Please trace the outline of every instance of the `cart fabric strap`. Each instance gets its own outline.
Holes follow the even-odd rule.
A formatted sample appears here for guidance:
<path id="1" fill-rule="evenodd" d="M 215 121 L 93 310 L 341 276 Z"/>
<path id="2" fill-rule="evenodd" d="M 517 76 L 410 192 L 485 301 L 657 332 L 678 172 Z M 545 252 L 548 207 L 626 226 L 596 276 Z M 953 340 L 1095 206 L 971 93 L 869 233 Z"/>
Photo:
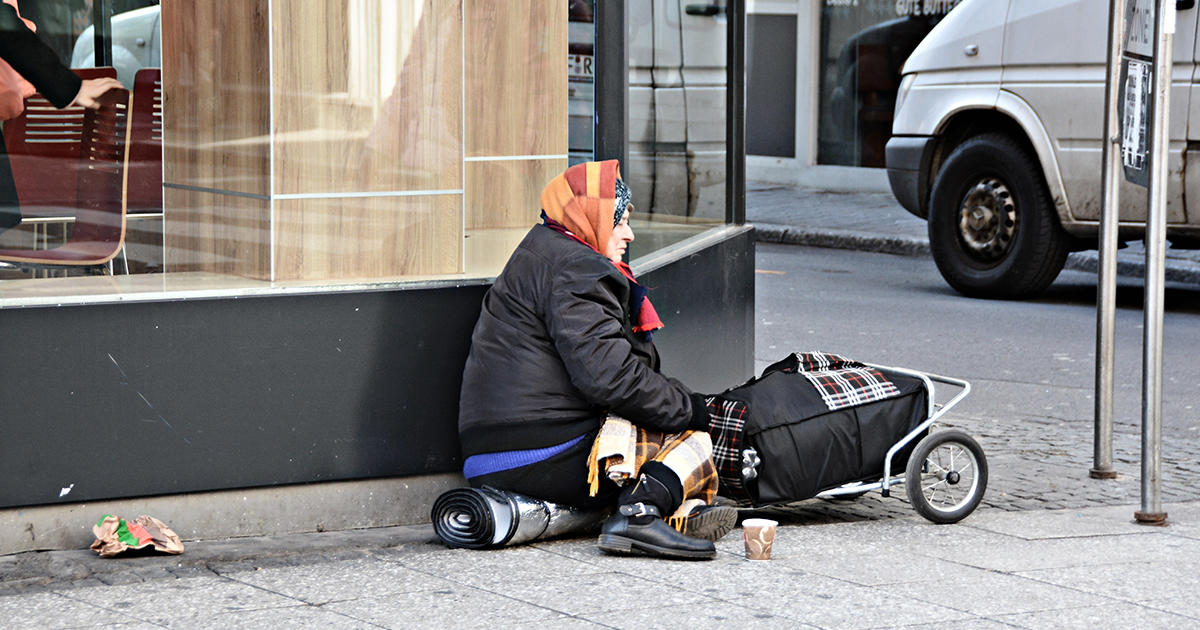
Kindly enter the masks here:
<path id="1" fill-rule="evenodd" d="M 716 467 L 722 495 L 729 497 L 744 505 L 750 505 L 754 502 L 745 488 L 742 461 L 743 440 L 748 408 L 744 402 L 729 400 L 716 396 L 709 396 L 706 400 L 712 421 L 708 430 L 713 446 L 713 461 Z"/>
<path id="2" fill-rule="evenodd" d="M 852 360 L 834 354 L 818 352 L 793 354 L 797 364 L 796 370 L 803 374 L 818 391 L 827 407 L 832 410 L 859 405 L 868 402 L 886 399 L 901 394 L 896 386 L 879 371 Z"/>

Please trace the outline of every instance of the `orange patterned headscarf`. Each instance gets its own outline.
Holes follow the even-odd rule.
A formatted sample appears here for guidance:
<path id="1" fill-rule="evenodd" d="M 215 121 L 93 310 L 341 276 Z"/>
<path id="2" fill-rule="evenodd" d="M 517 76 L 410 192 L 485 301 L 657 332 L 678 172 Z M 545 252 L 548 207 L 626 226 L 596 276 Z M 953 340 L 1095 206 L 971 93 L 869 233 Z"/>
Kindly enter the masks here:
<path id="1" fill-rule="evenodd" d="M 541 206 L 547 217 L 565 227 L 576 236 L 599 252 L 605 252 L 612 234 L 616 204 L 616 181 L 621 177 L 618 160 L 608 160 L 601 162 L 588 162 L 572 166 L 549 182 L 541 194 Z"/>
<path id="2" fill-rule="evenodd" d="M 618 203 L 617 182 L 620 178 L 619 162 L 614 160 L 600 162 L 588 162 L 572 166 L 552 180 L 544 189 L 541 196 L 541 205 L 548 225 L 557 231 L 566 228 L 569 236 L 589 246 L 603 255 L 619 218 L 615 216 Z M 646 340 L 650 342 L 652 332 L 664 327 L 648 297 L 648 291 L 636 281 L 628 264 L 621 262 L 612 262 L 614 266 L 631 282 L 631 314 L 634 323 L 633 331 L 644 335 Z M 628 193 L 626 189 L 624 203 L 628 205 Z"/>

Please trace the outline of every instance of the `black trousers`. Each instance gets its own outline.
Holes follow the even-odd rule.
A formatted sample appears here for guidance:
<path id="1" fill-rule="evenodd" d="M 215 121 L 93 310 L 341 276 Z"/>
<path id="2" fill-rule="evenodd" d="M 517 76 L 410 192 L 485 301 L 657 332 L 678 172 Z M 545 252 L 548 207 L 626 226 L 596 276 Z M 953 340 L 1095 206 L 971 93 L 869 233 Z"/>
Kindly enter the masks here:
<path id="1" fill-rule="evenodd" d="M 473 487 L 489 486 L 494 488 L 518 493 L 533 498 L 570 506 L 586 510 L 600 510 L 614 505 L 620 488 L 605 476 L 601 475 L 599 490 L 595 497 L 589 497 L 588 460 L 596 434 L 595 430 L 567 450 L 548 459 L 529 465 L 474 477 L 468 480 Z"/>
<path id="2" fill-rule="evenodd" d="M 0 232 L 16 226 L 21 222 L 21 211 L 14 178 L 11 169 L 10 162 L 2 132 L 0 130 Z"/>

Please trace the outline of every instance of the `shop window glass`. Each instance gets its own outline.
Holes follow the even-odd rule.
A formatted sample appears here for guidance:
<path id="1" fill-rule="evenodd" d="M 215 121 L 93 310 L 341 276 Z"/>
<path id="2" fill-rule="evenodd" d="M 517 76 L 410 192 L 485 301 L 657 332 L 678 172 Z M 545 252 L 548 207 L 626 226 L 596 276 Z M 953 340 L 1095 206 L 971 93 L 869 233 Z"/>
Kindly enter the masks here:
<path id="1" fill-rule="evenodd" d="M 593 158 L 594 0 L 286 0 L 93 0 L 24 0 L 36 9 L 64 62 L 76 68 L 94 67 L 97 57 L 134 95 L 127 117 L 130 136 L 124 249 L 103 274 L 83 269 L 0 269 L 0 306 L 108 299 L 153 299 L 164 294 L 189 297 L 378 284 L 486 279 L 497 274 L 528 228 L 539 221 L 541 188 L 569 164 Z M 634 2 L 632 74 L 660 79 L 634 82 L 630 161 L 624 166 L 639 212 L 635 258 L 724 222 L 724 18 L 686 16 L 681 2 Z M 78 154 L 56 159 L 66 197 L 40 207 L 21 194 L 25 223 L 0 235 L 0 248 L 54 248 L 74 231 L 78 190 L 70 183 L 80 165 Z M 111 13 L 111 47 L 96 55 L 91 20 L 98 10 Z"/>
<path id="2" fill-rule="evenodd" d="M 822 9 L 820 52 L 821 66 L 818 163 L 823 164 L 881 168 L 885 167 L 884 148 L 889 138 L 902 65 L 909 55 L 932 28 L 960 0 L 825 0 Z"/>
<path id="3" fill-rule="evenodd" d="M 595 0 L 569 0 L 568 49 L 568 87 L 569 161 L 571 165 L 594 160 L 594 111 L 595 64 L 594 45 L 595 41 L 594 8 Z"/>
<path id="4" fill-rule="evenodd" d="M 707 5 L 675 0 L 643 0 L 629 2 L 628 45 L 629 56 L 628 131 L 628 164 L 623 167 L 638 213 L 632 216 L 637 238 L 630 246 L 630 255 L 635 259 L 726 222 L 726 105 L 727 19 L 719 2 Z"/>

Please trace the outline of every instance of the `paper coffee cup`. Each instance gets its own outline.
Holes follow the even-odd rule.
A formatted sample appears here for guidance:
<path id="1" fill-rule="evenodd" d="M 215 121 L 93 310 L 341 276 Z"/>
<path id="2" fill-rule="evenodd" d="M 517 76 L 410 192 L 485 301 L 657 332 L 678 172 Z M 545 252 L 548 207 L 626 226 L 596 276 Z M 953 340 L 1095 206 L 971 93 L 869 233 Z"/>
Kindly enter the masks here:
<path id="1" fill-rule="evenodd" d="M 747 519 L 742 522 L 746 554 L 747 559 L 754 560 L 769 560 L 774 539 L 776 534 L 777 522 L 772 520 L 764 519 Z"/>

